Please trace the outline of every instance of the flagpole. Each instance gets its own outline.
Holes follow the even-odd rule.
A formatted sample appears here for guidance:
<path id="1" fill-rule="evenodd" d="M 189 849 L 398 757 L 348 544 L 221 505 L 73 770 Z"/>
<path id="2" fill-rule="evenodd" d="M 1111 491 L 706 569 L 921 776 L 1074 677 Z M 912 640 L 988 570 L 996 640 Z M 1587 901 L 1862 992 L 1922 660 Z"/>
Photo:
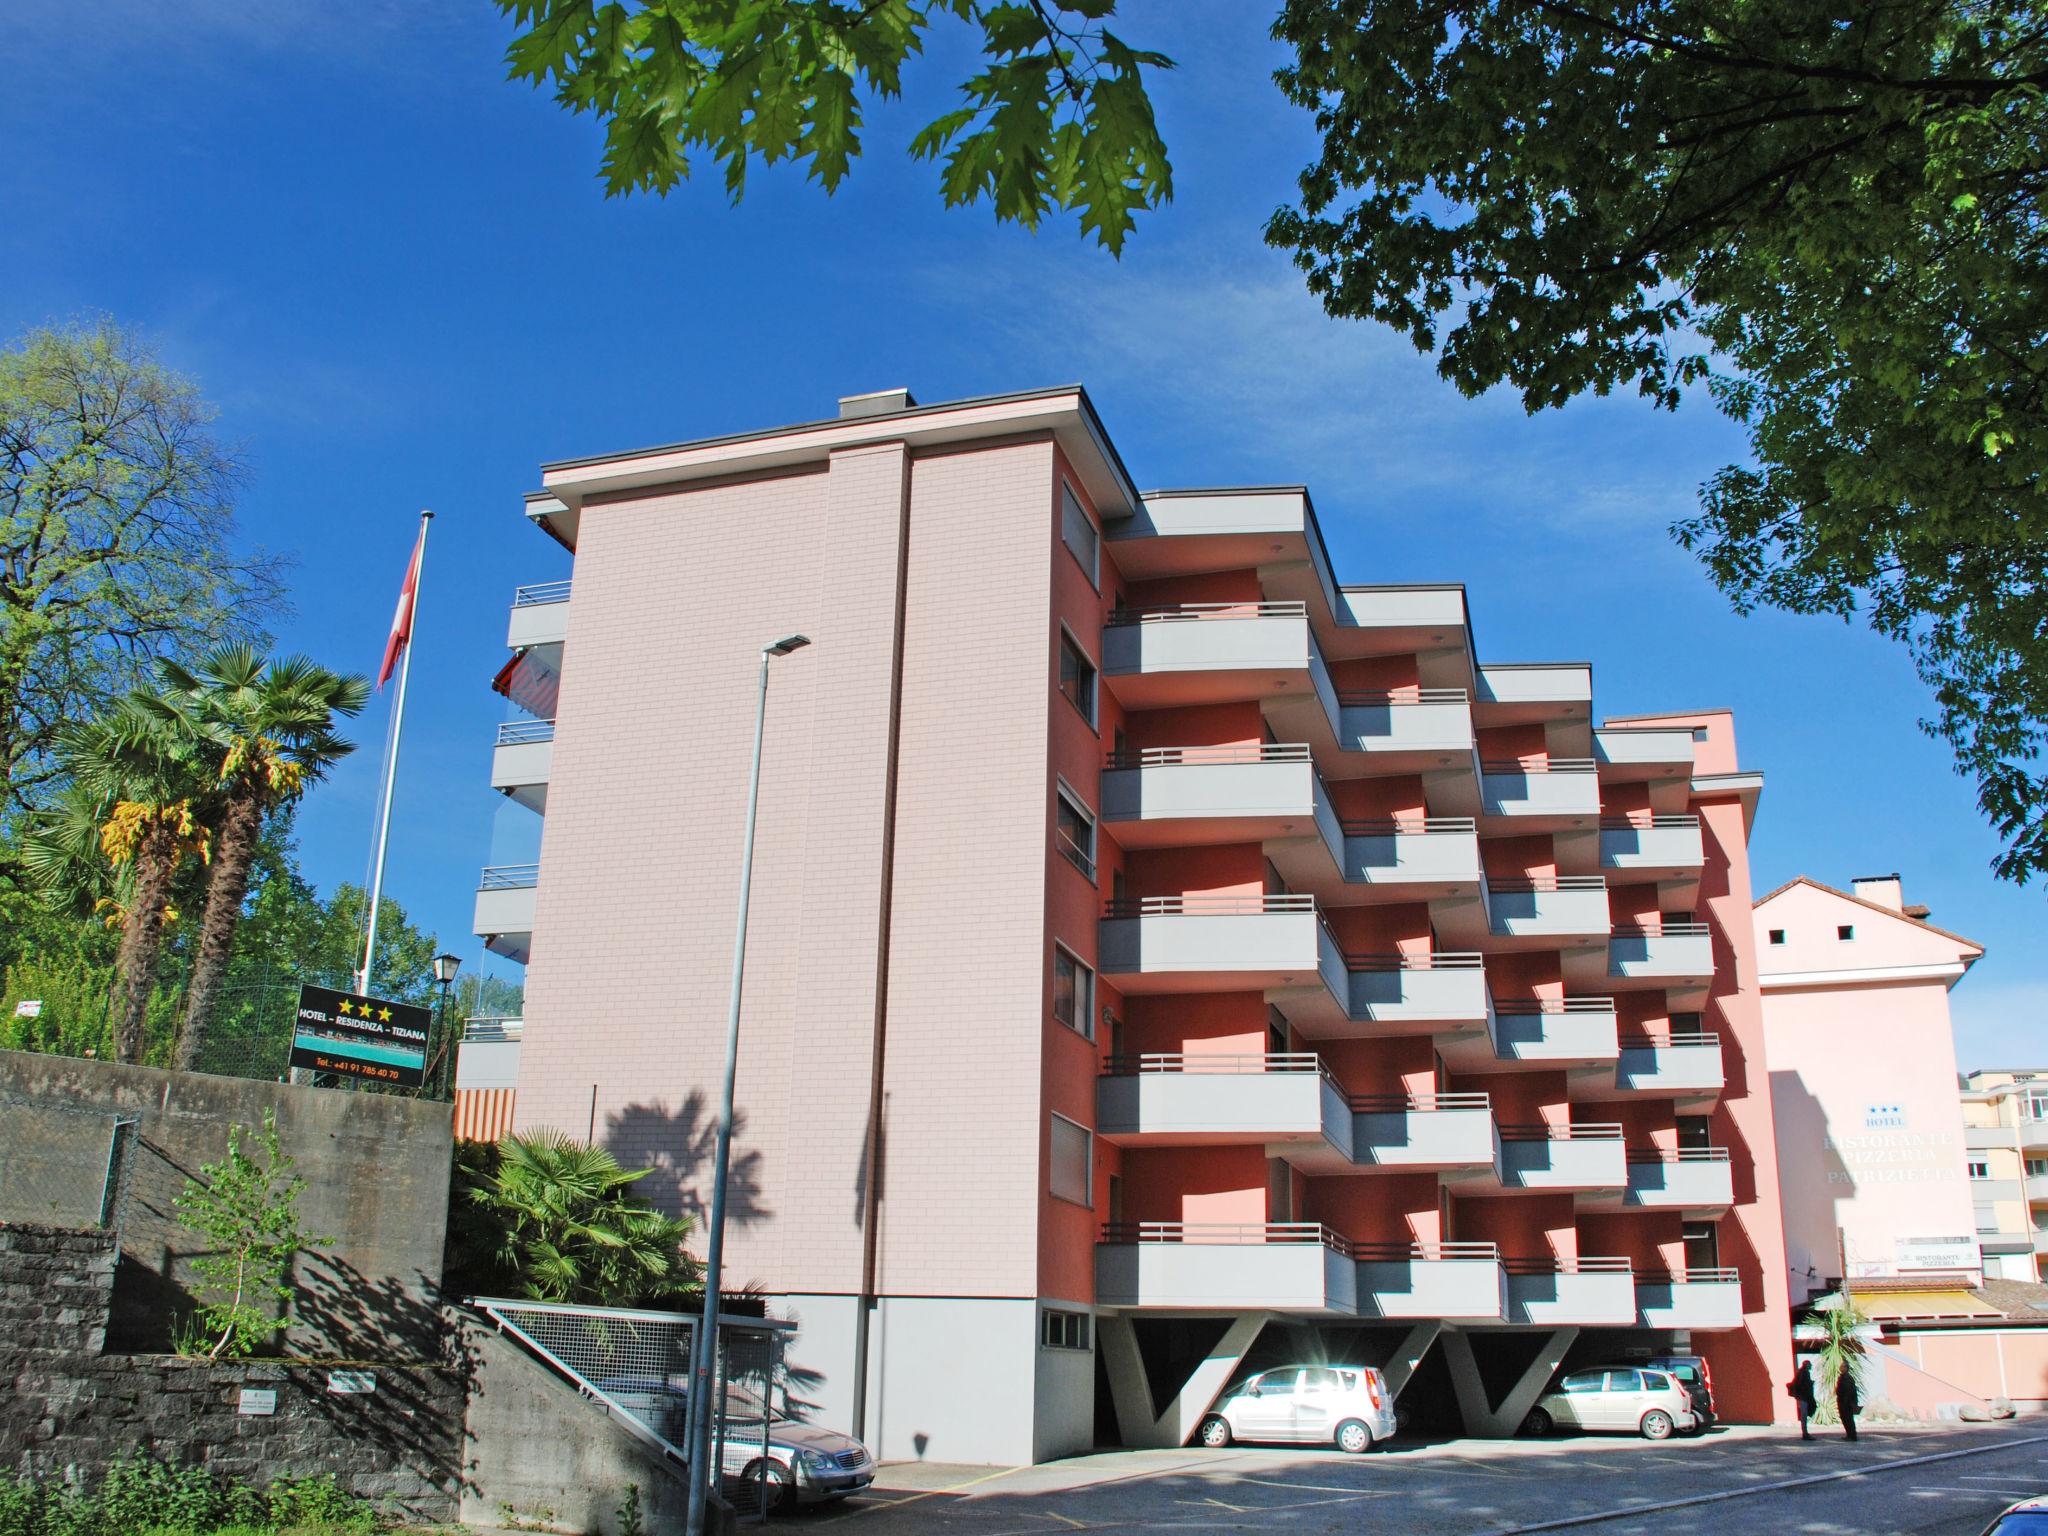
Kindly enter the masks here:
<path id="1" fill-rule="evenodd" d="M 399 756 L 414 631 L 424 573 L 424 556 L 428 529 L 434 514 L 430 511 L 422 511 L 411 600 L 409 606 L 394 709 L 393 725 L 382 793 L 371 884 L 368 895 L 368 922 L 362 962 L 357 978 L 357 994 L 368 995 L 373 981 L 372 971 L 396 770 Z"/>

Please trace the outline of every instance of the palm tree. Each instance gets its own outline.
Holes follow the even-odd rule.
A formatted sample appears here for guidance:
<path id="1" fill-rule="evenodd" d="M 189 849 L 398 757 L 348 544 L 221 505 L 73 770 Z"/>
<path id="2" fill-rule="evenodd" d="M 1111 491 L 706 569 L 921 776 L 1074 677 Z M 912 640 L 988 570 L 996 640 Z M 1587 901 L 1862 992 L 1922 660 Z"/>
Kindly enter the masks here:
<path id="1" fill-rule="evenodd" d="M 534 1300 L 601 1305 L 631 1305 L 680 1296 L 696 1285 L 696 1264 L 681 1250 L 692 1223 L 663 1215 L 628 1188 L 652 1170 L 625 1170 L 605 1148 L 583 1145 L 558 1132 L 544 1130 L 491 1144 L 457 1143 L 446 1282 L 451 1290 L 514 1295 Z"/>
<path id="2" fill-rule="evenodd" d="M 248 891 L 252 865 L 265 817 L 294 801 L 354 748 L 334 731 L 336 717 L 356 715 L 368 699 L 369 683 L 361 676 L 342 676 L 298 655 L 266 663 L 253 646 L 238 642 L 215 647 L 190 669 L 171 659 L 160 663 L 161 689 L 139 696 L 137 703 L 168 731 L 192 740 L 212 761 L 215 836 L 203 909 L 174 1066 L 189 1071 L 197 1062 L 220 995 Z"/>
<path id="3" fill-rule="evenodd" d="M 69 729 L 59 738 L 59 761 L 68 784 L 53 808 L 35 821 L 24 844 L 23 863 L 33 881 L 46 891 L 117 923 L 122 935 L 116 962 L 121 1001 L 114 1028 L 114 1059 L 131 1064 L 141 1059 L 148 1005 L 160 957 L 173 880 L 187 856 L 208 857 L 211 840 L 199 806 L 206 779 L 185 738 L 165 726 L 132 695 L 103 720 Z"/>
<path id="4" fill-rule="evenodd" d="M 1833 1388 L 1844 1372 L 1860 1384 L 1863 1360 L 1869 1355 L 1865 1332 L 1870 1320 L 1845 1293 L 1818 1298 L 1806 1319 L 1795 1330 L 1796 1338 L 1818 1345 L 1816 1365 L 1816 1389 L 1821 1402 L 1817 1420 L 1834 1422 Z"/>

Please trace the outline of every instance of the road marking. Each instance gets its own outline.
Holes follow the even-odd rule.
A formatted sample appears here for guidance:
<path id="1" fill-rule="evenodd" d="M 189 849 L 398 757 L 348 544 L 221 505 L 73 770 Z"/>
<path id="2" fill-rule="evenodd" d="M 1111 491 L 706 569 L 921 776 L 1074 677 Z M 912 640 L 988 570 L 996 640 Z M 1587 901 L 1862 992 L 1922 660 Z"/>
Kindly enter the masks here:
<path id="1" fill-rule="evenodd" d="M 904 1498 L 858 1506 L 840 1518 L 850 1519 L 882 1510 L 893 1510 L 937 1496 L 958 1494 L 963 1490 L 1004 1478 L 1026 1469 L 1021 1467 L 1007 1467 L 996 1470 L 943 1489 L 931 1489 Z"/>
<path id="2" fill-rule="evenodd" d="M 2013 1450 L 2023 1446 L 2048 1444 L 2048 1434 L 2019 1440 L 1911 1457 L 1897 1458 L 1860 1467 L 1666 1501 L 1612 1509 L 1548 1521 L 1503 1528 L 1492 1536 L 1513 1536 L 1564 1529 L 1816 1485 L 1972 1456 Z"/>

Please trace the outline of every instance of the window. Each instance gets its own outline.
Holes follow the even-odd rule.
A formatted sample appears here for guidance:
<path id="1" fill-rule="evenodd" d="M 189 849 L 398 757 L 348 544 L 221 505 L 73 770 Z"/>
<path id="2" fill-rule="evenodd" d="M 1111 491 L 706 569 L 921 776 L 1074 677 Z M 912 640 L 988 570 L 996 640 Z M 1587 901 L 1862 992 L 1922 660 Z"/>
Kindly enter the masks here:
<path id="1" fill-rule="evenodd" d="M 1091 1348 L 1091 1315 L 1084 1313 L 1048 1308 L 1043 1313 L 1043 1346 L 1049 1348 L 1085 1351 Z"/>
<path id="2" fill-rule="evenodd" d="M 1849 941 L 1854 939 L 1855 933 L 1853 925 L 1838 925 L 1837 930 L 1838 940 Z"/>
<path id="3" fill-rule="evenodd" d="M 1328 1368 L 1309 1368 L 1304 1371 L 1302 1385 L 1304 1391 L 1310 1393 L 1334 1393 L 1343 1390 L 1343 1384 L 1338 1372 Z"/>
<path id="4" fill-rule="evenodd" d="M 2025 1163 L 2025 1172 L 2029 1178 L 2048 1174 L 2048 1158 L 2026 1158 Z"/>
<path id="5" fill-rule="evenodd" d="M 1072 488 L 1063 482 L 1062 535 L 1065 545 L 1079 563 L 1093 586 L 1099 586 L 1099 534 Z"/>
<path id="6" fill-rule="evenodd" d="M 1786 941 L 1786 929 L 1770 929 L 1768 935 L 1769 943 L 1774 946 L 1782 946 Z"/>
<path id="7" fill-rule="evenodd" d="M 1635 1392 L 1644 1390 L 1644 1378 L 1640 1372 L 1633 1370 L 1609 1370 L 1606 1374 L 1606 1390 L 1610 1392 Z"/>
<path id="8" fill-rule="evenodd" d="M 1062 784 L 1056 789 L 1055 824 L 1056 843 L 1060 852 L 1091 881 L 1095 879 L 1096 830 L 1094 820 L 1073 794 Z"/>
<path id="9" fill-rule="evenodd" d="M 1291 1368 L 1268 1372 L 1251 1383 L 1260 1397 L 1289 1396 L 1294 1395 L 1299 1374 L 1297 1370 Z"/>
<path id="10" fill-rule="evenodd" d="M 1976 1230 L 1980 1233 L 1995 1233 L 2000 1230 L 1994 1205 L 1976 1205 L 1974 1209 Z"/>
<path id="11" fill-rule="evenodd" d="M 1691 731 L 1693 742 L 1706 742 L 1709 738 L 1709 728 L 1702 726 L 1694 726 Z"/>
<path id="12" fill-rule="evenodd" d="M 1971 1159 L 1967 1163 L 1967 1173 L 1969 1178 L 1976 1180 L 1987 1180 L 1990 1176 L 1988 1160 Z M 2030 1162 L 2030 1172 L 2032 1171 Z"/>
<path id="13" fill-rule="evenodd" d="M 1095 1037 L 1093 1010 L 1093 971 L 1062 946 L 1055 944 L 1052 1012 L 1055 1019 L 1092 1041 Z"/>
<path id="14" fill-rule="evenodd" d="M 1060 661 L 1059 688 L 1092 727 L 1096 724 L 1097 670 L 1068 633 L 1062 631 L 1060 643 Z"/>
<path id="15" fill-rule="evenodd" d="M 1085 1206 L 1092 1205 L 1092 1136 L 1088 1129 L 1054 1112 L 1051 1116 L 1051 1193 L 1056 1197 Z"/>
<path id="16" fill-rule="evenodd" d="M 1565 1378 L 1560 1385 L 1563 1392 L 1569 1394 L 1596 1393 L 1600 1391 L 1604 1381 L 1604 1375 L 1602 1371 L 1595 1370 L 1576 1373 Z"/>

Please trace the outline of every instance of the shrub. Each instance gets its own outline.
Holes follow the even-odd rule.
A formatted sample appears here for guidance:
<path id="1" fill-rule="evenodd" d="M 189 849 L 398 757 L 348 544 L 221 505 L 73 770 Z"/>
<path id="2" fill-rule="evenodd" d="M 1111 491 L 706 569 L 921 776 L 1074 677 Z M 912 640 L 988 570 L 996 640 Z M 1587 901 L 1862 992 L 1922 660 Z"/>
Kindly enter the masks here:
<path id="1" fill-rule="evenodd" d="M 0 1536 L 373 1536 L 382 1526 L 372 1506 L 341 1489 L 332 1477 L 278 1480 L 262 1491 L 219 1478 L 203 1468 L 173 1466 L 157 1461 L 137 1460 L 115 1464 L 94 1490 L 80 1491 L 57 1481 L 40 1482 L 17 1475 L 0 1475 Z"/>

